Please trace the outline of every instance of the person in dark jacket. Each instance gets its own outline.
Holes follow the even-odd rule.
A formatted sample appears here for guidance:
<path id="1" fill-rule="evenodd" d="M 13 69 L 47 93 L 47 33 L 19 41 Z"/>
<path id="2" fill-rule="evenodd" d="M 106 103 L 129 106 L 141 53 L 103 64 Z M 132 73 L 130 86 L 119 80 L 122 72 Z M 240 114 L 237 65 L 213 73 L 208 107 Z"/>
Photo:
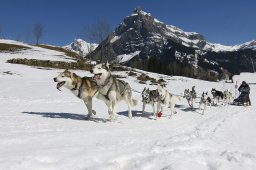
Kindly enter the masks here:
<path id="1" fill-rule="evenodd" d="M 238 92 L 239 90 L 240 94 L 238 98 L 237 97 L 238 101 L 247 102 L 247 100 L 250 106 L 251 104 L 251 102 L 249 96 L 250 92 L 250 88 L 248 84 L 244 81 L 243 81 L 239 88 L 238 87 Z"/>

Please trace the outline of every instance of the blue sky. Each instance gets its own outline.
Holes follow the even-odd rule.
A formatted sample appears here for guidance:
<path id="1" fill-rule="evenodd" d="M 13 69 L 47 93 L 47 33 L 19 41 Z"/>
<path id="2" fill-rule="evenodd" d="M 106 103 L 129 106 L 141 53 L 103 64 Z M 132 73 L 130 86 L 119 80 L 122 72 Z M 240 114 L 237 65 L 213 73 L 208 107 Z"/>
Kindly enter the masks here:
<path id="1" fill-rule="evenodd" d="M 220 43 L 226 45 L 233 45 L 256 39 L 256 0 L 154 0 L 75 0 L 5 0 L 0 3 L 0 24 L 2 28 L 1 38 L 14 39 L 35 43 L 35 39 L 32 34 L 33 27 L 35 23 L 40 22 L 44 28 L 44 34 L 39 43 L 44 43 L 63 46 L 70 43 L 76 38 L 80 37 L 83 27 L 91 25 L 100 20 L 106 21 L 110 24 L 113 31 L 118 24 L 122 21 L 124 17 L 130 15 L 136 6 L 141 6 L 142 9 L 161 21 L 167 24 L 176 26 L 186 31 L 193 32 L 197 32 L 205 36 L 208 41 L 215 43 Z"/>

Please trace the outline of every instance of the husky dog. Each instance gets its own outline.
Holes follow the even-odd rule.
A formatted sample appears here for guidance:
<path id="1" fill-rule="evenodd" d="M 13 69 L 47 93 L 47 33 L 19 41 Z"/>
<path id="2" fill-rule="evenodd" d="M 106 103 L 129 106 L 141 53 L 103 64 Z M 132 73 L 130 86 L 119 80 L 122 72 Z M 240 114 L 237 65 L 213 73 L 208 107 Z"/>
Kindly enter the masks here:
<path id="1" fill-rule="evenodd" d="M 57 82 L 57 89 L 60 90 L 60 87 L 64 86 L 65 87 L 71 91 L 74 95 L 83 100 L 88 110 L 88 113 L 87 118 L 90 118 L 93 112 L 94 115 L 95 114 L 97 113 L 93 110 L 92 109 L 92 97 L 96 94 L 98 90 L 96 82 L 91 79 L 93 78 L 85 77 L 81 77 L 72 72 L 65 70 L 65 71 L 61 73 L 56 77 L 52 79 L 56 82 Z"/>
<path id="2" fill-rule="evenodd" d="M 219 103 L 220 99 L 223 100 L 224 96 L 223 92 L 219 91 L 214 88 L 213 87 L 211 91 L 213 98 L 213 104 L 216 105 Z M 214 101 L 215 99 L 215 103 Z"/>
<path id="3" fill-rule="evenodd" d="M 150 104 L 152 106 L 153 110 L 153 114 L 156 116 L 158 115 L 156 115 L 157 113 L 155 111 L 155 103 L 159 102 L 158 101 L 158 95 L 157 90 L 148 90 L 150 89 L 145 87 L 143 91 L 142 92 L 142 98 L 143 106 L 142 113 L 144 114 L 146 104 Z"/>
<path id="4" fill-rule="evenodd" d="M 128 114 L 129 118 L 132 118 L 131 106 L 135 106 L 138 102 L 136 100 L 132 99 L 132 92 L 131 88 L 129 84 L 121 80 L 119 80 L 112 76 L 112 75 L 109 68 L 109 63 L 104 63 L 106 64 L 98 64 L 94 66 L 92 70 L 89 71 L 94 75 L 93 79 L 94 78 L 98 86 L 98 91 L 97 98 L 104 101 L 108 108 L 108 112 L 110 116 L 110 120 L 114 120 L 116 118 L 115 107 L 116 103 L 124 99 L 128 106 Z"/>
<path id="5" fill-rule="evenodd" d="M 229 90 L 225 90 L 223 93 L 223 97 L 224 105 L 230 104 L 233 99 L 233 95 L 232 94 Z"/>
<path id="6" fill-rule="evenodd" d="M 170 107 L 171 111 L 171 113 L 170 118 L 171 118 L 173 113 L 176 113 L 175 108 L 175 107 L 177 100 L 181 100 L 182 99 L 178 96 L 176 96 L 170 93 L 165 89 L 162 86 L 158 85 L 157 89 L 158 97 L 159 95 L 158 104 L 157 110 L 158 112 L 163 111 L 164 107 L 165 106 L 166 106 Z M 160 108 L 161 106 L 161 110 Z M 156 117 L 157 119 L 157 116 Z"/>
<path id="7" fill-rule="evenodd" d="M 204 105 L 202 114 L 203 116 L 206 109 L 207 105 L 211 103 L 211 98 L 209 97 L 207 92 L 203 92 L 200 100 L 199 108 L 201 111 L 201 107 L 203 104 L 203 107 Z"/>
<path id="8" fill-rule="evenodd" d="M 196 99 L 196 93 L 194 88 L 196 87 L 194 85 L 192 88 L 192 91 L 189 91 L 189 89 L 185 89 L 184 92 L 184 99 L 185 97 L 190 107 L 193 108 L 194 107 L 194 103 Z"/>

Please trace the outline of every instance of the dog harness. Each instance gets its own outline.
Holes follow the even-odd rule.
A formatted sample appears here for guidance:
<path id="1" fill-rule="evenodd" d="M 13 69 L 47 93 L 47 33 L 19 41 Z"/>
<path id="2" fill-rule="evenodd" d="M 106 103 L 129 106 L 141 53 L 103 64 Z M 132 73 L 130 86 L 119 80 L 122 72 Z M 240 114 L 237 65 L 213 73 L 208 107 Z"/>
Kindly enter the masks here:
<path id="1" fill-rule="evenodd" d="M 77 97 L 80 98 L 81 98 L 82 89 L 84 82 L 85 81 L 81 81 L 81 84 L 79 88 L 78 87 L 78 83 L 76 83 L 74 88 L 70 89 L 74 91 L 78 90 L 78 94 Z M 99 91 L 97 90 L 94 95 Z"/>
<path id="2" fill-rule="evenodd" d="M 99 89 L 99 93 L 104 96 L 107 100 L 110 100 L 108 96 L 110 91 L 111 91 L 111 86 L 114 84 L 116 84 L 117 89 L 120 91 L 120 96 L 122 96 L 126 89 L 127 89 L 128 85 L 129 84 L 124 81 L 115 79 L 113 78 L 115 77 L 109 76 L 105 82 L 104 84 L 100 85 L 98 85 L 98 89 L 104 88 L 108 86 L 109 86 L 108 90 L 107 90 L 106 94 L 101 93 Z M 123 86 L 120 88 L 118 87 L 121 87 L 119 85 L 121 85 Z M 120 84 L 118 85 L 118 84 L 120 81 Z M 111 83 L 112 82 L 114 83 Z"/>

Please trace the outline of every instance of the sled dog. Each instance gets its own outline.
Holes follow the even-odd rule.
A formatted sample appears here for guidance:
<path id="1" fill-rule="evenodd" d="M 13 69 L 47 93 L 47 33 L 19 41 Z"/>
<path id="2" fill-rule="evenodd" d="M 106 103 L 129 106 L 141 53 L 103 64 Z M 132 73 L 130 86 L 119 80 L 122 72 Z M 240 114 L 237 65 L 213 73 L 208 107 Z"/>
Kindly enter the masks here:
<path id="1" fill-rule="evenodd" d="M 203 92 L 201 97 L 199 105 L 199 109 L 201 110 L 201 106 L 203 105 L 203 110 L 202 114 L 203 116 L 206 109 L 207 105 L 211 103 L 211 98 L 209 97 L 207 92 Z"/>
<path id="2" fill-rule="evenodd" d="M 157 89 L 158 97 L 159 95 L 158 103 L 157 112 L 163 111 L 163 110 L 165 106 L 170 107 L 171 113 L 170 118 L 172 117 L 173 113 L 176 113 L 175 108 L 175 107 L 177 100 L 181 100 L 182 99 L 178 96 L 174 95 L 170 93 L 165 89 L 162 86 L 158 85 Z M 157 119 L 157 116 L 156 117 Z"/>
<path id="3" fill-rule="evenodd" d="M 65 70 L 64 72 L 60 73 L 57 77 L 53 78 L 54 82 L 57 82 L 57 88 L 59 91 L 62 86 L 63 86 L 70 90 L 74 95 L 83 100 L 88 110 L 88 113 L 87 118 L 90 118 L 92 114 L 96 114 L 97 113 L 93 110 L 92 109 L 92 97 L 96 94 L 98 90 L 96 82 L 91 78 L 89 77 L 81 77 L 71 71 Z"/>
<path id="4" fill-rule="evenodd" d="M 233 99 L 233 95 L 232 94 L 229 90 L 225 90 L 223 93 L 223 97 L 224 105 L 230 104 Z"/>
<path id="5" fill-rule="evenodd" d="M 129 118 L 133 118 L 132 117 L 131 107 L 136 105 L 137 101 L 133 99 L 132 98 L 132 92 L 131 88 L 129 84 L 121 80 L 116 79 L 112 74 L 110 70 L 108 62 L 104 64 L 98 64 L 94 66 L 90 72 L 95 75 L 92 77 L 94 78 L 96 82 L 98 87 L 98 91 L 97 98 L 104 101 L 108 108 L 108 112 L 110 116 L 110 120 L 112 120 L 116 118 L 115 107 L 117 102 L 122 101 L 120 100 L 125 100 L 128 106 L 128 114 Z"/>
<path id="6" fill-rule="evenodd" d="M 150 89 L 145 87 L 143 91 L 142 92 L 142 100 L 143 104 L 142 113 L 144 114 L 146 104 L 148 104 L 152 106 L 153 110 L 153 112 L 154 116 L 158 116 L 155 114 L 157 114 L 155 110 L 155 104 L 157 104 L 158 100 L 158 95 L 157 90 L 148 90 Z"/>
<path id="7" fill-rule="evenodd" d="M 194 105 L 196 98 L 196 91 L 195 93 L 194 88 L 192 88 L 192 91 L 189 91 L 189 89 L 185 89 L 184 92 L 184 99 L 185 97 L 190 107 L 193 108 L 194 106 Z"/>
<path id="8" fill-rule="evenodd" d="M 213 105 L 217 105 L 220 101 L 220 99 L 223 100 L 224 96 L 223 92 L 219 91 L 214 88 L 213 87 L 211 91 L 213 98 Z M 214 101 L 215 99 L 215 103 Z"/>

